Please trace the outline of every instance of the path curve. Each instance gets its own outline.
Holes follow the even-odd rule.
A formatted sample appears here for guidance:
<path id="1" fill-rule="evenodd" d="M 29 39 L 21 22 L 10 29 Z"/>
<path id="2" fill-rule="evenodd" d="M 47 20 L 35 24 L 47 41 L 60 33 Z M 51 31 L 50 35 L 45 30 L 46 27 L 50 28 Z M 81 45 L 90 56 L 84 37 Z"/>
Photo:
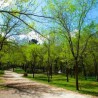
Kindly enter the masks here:
<path id="1" fill-rule="evenodd" d="M 11 71 L 5 71 L 4 79 L 5 81 L 5 85 L 7 85 L 10 89 L 5 90 L 1 90 L 0 93 L 0 98 L 98 98 L 96 97 L 95 97 L 88 95 L 81 94 L 74 92 L 62 89 L 63 88 L 58 88 L 50 86 L 46 84 L 40 83 L 33 81 L 30 80 L 26 78 L 22 77 L 22 75 L 20 74 L 15 73 Z"/>

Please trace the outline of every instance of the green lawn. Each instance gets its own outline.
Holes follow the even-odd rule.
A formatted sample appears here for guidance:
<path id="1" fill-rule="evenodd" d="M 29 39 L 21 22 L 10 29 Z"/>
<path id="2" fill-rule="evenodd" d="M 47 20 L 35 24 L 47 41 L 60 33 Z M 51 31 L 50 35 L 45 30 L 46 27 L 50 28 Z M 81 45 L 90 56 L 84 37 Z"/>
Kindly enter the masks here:
<path id="1" fill-rule="evenodd" d="M 31 74 L 29 74 L 28 78 L 32 80 L 35 80 L 40 82 L 45 83 L 59 87 L 63 87 L 62 88 L 74 91 L 76 91 L 75 86 L 75 79 L 74 78 L 70 78 L 68 83 L 67 81 L 66 83 L 66 76 L 64 75 L 53 75 L 52 81 L 49 83 L 47 81 L 47 76 L 43 74 L 36 74 L 34 79 L 33 79 Z M 81 93 L 93 95 L 98 96 L 98 82 L 96 82 L 94 78 L 89 78 L 88 80 L 80 79 L 79 80 L 80 89 L 79 92 Z"/>

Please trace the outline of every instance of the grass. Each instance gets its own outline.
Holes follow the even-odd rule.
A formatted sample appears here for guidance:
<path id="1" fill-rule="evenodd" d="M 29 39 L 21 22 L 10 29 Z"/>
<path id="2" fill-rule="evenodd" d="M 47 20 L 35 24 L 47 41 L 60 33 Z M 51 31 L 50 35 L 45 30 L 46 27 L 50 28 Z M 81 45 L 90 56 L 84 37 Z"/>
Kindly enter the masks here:
<path id="1" fill-rule="evenodd" d="M 4 71 L 2 70 L 0 70 L 0 75 L 1 77 L 4 73 Z"/>
<path id="2" fill-rule="evenodd" d="M 66 83 L 66 76 L 64 75 L 53 75 L 52 81 L 48 83 L 47 80 L 47 76 L 43 74 L 36 74 L 34 79 L 33 77 L 32 79 L 32 75 L 30 74 L 28 75 L 30 76 L 26 77 L 32 80 L 34 80 L 44 83 L 49 84 L 54 86 L 59 87 L 70 90 L 75 91 L 76 91 L 75 84 L 75 79 L 74 78 L 70 78 L 68 83 L 67 81 Z M 81 79 L 79 79 L 79 83 L 80 89 L 78 92 L 85 94 L 90 94 L 91 95 L 98 96 L 98 82 L 96 82 L 94 78 L 89 78 L 88 80 L 84 80 L 83 78 Z"/>
<path id="3" fill-rule="evenodd" d="M 21 74 L 25 73 L 24 72 L 24 70 L 19 68 L 15 68 L 14 72 Z"/>
<path id="4" fill-rule="evenodd" d="M 4 81 L 2 77 L 4 75 L 4 71 L 2 70 L 0 70 L 0 84 L 4 83 Z M 0 90 L 4 89 L 6 88 L 2 85 L 0 85 Z"/>
<path id="5" fill-rule="evenodd" d="M 32 80 L 33 80 L 47 84 L 52 85 L 58 87 L 59 87 L 70 90 L 75 91 L 76 91 L 75 84 L 75 79 L 70 77 L 69 80 L 69 82 L 66 82 L 66 76 L 61 74 L 57 75 L 53 75 L 53 77 L 51 81 L 51 82 L 48 83 L 47 80 L 47 75 L 43 74 L 35 74 L 35 78 L 32 78 L 32 76 L 30 73 L 27 78 L 31 79 Z M 90 76 L 87 80 L 83 80 L 85 79 L 80 76 L 79 83 L 80 90 L 78 92 L 85 94 L 94 95 L 94 96 L 98 96 L 98 82 L 96 82 L 94 77 L 91 78 Z M 23 74 L 25 72 L 21 69 L 15 69 L 15 72 Z"/>

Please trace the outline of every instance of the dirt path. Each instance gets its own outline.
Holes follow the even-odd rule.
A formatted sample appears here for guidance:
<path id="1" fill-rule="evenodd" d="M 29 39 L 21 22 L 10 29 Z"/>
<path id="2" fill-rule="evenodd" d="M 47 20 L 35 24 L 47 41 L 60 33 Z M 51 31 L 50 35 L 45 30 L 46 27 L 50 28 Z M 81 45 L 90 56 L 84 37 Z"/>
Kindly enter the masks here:
<path id="1" fill-rule="evenodd" d="M 0 98 L 97 98 L 92 96 L 86 95 L 84 95 L 70 91 L 59 88 L 53 87 L 45 84 L 34 82 L 36 81 L 32 81 L 28 79 L 22 77 L 22 75 L 15 73 L 11 71 L 5 71 L 5 73 L 4 78 L 6 82 L 5 85 L 7 85 L 10 89 L 5 90 L 1 90 L 0 93 Z"/>

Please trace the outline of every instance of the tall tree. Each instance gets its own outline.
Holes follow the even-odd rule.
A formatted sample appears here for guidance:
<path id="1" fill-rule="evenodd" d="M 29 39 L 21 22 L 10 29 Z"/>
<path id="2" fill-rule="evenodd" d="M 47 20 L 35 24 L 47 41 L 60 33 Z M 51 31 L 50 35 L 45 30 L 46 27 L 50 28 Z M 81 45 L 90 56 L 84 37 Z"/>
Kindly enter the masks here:
<path id="1" fill-rule="evenodd" d="M 63 0 L 60 1 L 56 0 L 46 0 L 47 4 L 46 9 L 47 7 L 46 13 L 50 15 L 52 18 L 53 16 L 53 23 L 57 23 L 53 26 L 60 27 L 62 31 L 62 35 L 65 36 L 65 37 L 69 43 L 70 49 L 72 54 L 74 58 L 75 63 L 75 67 L 76 83 L 76 90 L 79 90 L 78 79 L 78 70 L 79 60 L 82 53 L 84 52 L 85 48 L 83 48 L 82 52 L 80 52 L 80 48 L 81 32 L 82 30 L 85 25 L 85 21 L 87 17 L 88 13 L 92 8 L 94 5 L 96 1 L 94 0 L 80 1 L 82 0 L 65 0 L 67 1 Z M 76 46 L 74 47 L 73 39 L 71 38 L 75 35 L 73 34 L 77 34 L 76 44 L 75 44 Z M 88 40 L 89 38 L 92 35 L 88 35 Z M 87 41 L 84 45 L 86 46 Z"/>

